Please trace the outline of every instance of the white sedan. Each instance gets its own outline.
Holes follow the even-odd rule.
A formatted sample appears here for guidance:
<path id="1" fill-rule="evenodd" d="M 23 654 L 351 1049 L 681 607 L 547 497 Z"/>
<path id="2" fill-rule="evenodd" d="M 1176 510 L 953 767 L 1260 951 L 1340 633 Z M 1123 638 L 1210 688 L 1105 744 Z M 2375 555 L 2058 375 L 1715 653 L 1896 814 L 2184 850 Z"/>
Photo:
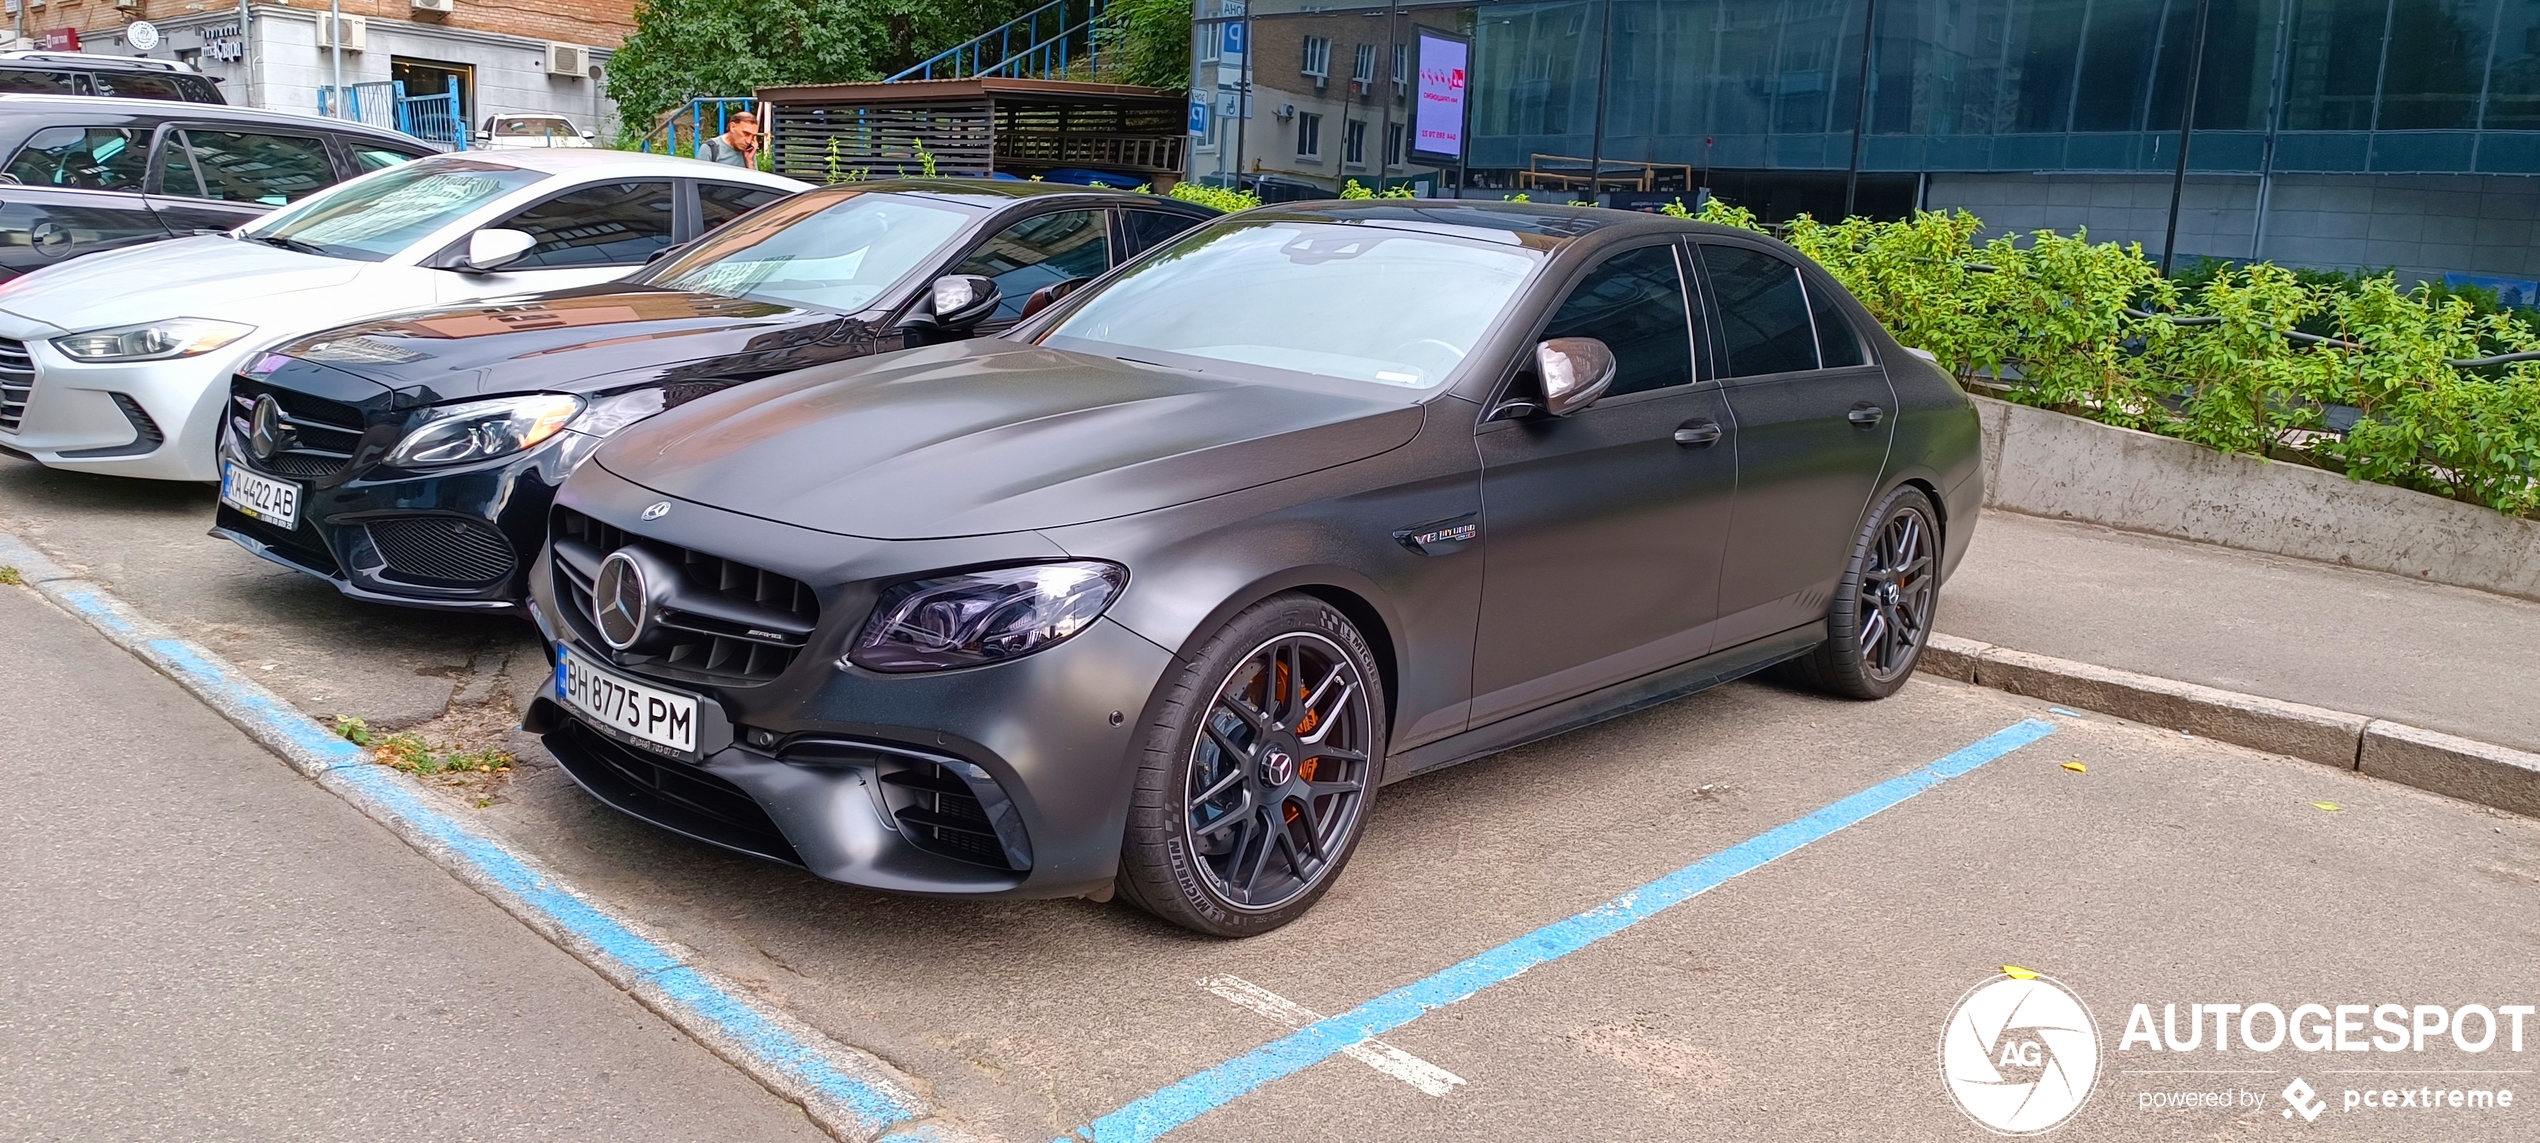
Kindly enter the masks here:
<path id="1" fill-rule="evenodd" d="M 643 266 L 648 258 L 743 212 L 808 186 L 795 180 L 682 158 L 589 149 L 442 154 L 386 169 L 317 193 L 238 229 L 100 253 L 0 283 L 0 447 L 61 469 L 161 479 L 217 480 L 216 439 L 229 377 L 265 346 L 350 321 L 425 306 L 612 280 Z"/>

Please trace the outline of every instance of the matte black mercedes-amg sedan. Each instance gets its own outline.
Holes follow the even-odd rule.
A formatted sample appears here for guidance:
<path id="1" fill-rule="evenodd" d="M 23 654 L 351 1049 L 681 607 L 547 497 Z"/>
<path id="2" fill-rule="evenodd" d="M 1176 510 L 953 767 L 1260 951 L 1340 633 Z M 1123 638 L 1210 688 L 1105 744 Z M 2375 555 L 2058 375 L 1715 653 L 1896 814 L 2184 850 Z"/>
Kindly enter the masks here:
<path id="1" fill-rule="evenodd" d="M 1125 896 L 1162 917 L 1212 935 L 1256 934 L 1295 918 L 1329 888 L 1359 839 L 1379 786 L 1772 666 L 1838 695 L 1880 698 L 1904 683 L 1926 641 L 1940 584 L 1968 546 L 1981 497 L 1977 415 L 1951 377 L 1899 345 L 1819 269 L 1767 237 L 1636 213 L 1504 204 L 1361 202 L 1258 209 L 1208 225 L 998 338 L 948 344 L 801 372 L 704 398 L 623 431 L 567 482 L 534 583 L 534 614 L 555 651 L 556 681 L 526 723 L 600 800 L 678 832 L 864 886 L 936 894 Z"/>
<path id="2" fill-rule="evenodd" d="M 347 325 L 284 344 L 234 378 L 221 460 L 233 493 L 219 509 L 214 532 L 282 565 L 322 577 L 353 598 L 439 609 L 511 610 L 525 597 L 524 571 L 543 543 L 553 489 L 609 434 L 642 417 L 725 387 L 801 368 L 1011 327 L 1025 309 L 1217 214 L 1184 202 L 1118 191 L 975 179 L 863 183 L 808 191 L 743 214 L 625 281 L 515 296 Z"/>

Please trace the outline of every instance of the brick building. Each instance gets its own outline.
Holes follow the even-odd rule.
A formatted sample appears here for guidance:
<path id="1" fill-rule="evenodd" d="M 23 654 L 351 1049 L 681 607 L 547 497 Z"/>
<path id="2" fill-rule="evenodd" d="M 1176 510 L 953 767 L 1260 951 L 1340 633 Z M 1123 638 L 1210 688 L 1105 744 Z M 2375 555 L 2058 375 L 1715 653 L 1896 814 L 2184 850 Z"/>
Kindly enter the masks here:
<path id="1" fill-rule="evenodd" d="M 616 108 L 605 96 L 605 71 L 610 54 L 634 30 L 634 0 L 344 0 L 342 82 L 354 92 L 344 107 L 360 106 L 361 118 L 395 127 L 386 84 L 401 81 L 410 96 L 459 91 L 460 119 L 478 130 L 492 114 L 557 113 L 606 140 L 616 132 Z M 327 32 L 328 5 L 308 0 L 222 4 L 215 0 L 4 0 L 13 21 L 23 3 L 25 46 L 150 57 L 188 62 L 220 80 L 231 104 L 308 112 L 319 111 L 334 77 L 334 55 Z M 129 31 L 135 21 L 150 23 L 157 41 L 145 49 L 135 42 L 154 38 Z"/>

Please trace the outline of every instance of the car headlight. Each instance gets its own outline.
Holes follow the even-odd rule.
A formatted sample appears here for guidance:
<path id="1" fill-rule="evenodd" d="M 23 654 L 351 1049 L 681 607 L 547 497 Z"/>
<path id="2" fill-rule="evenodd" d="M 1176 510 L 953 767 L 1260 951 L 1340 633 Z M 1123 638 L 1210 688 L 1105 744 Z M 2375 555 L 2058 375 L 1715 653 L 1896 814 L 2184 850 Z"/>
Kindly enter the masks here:
<path id="1" fill-rule="evenodd" d="M 584 399 L 572 395 L 538 394 L 461 403 L 426 410 L 429 420 L 403 437 L 382 460 L 393 467 L 428 467 L 465 463 L 521 452 L 553 437 L 584 408 Z"/>
<path id="2" fill-rule="evenodd" d="M 1116 597 L 1128 577 L 1126 569 L 1111 563 L 1085 561 L 1034 565 L 970 572 L 906 583 L 885 593 L 848 658 L 854 665 L 883 672 L 928 671 L 980 665 L 1011 659 L 1057 644 L 1092 624 Z"/>
<path id="3" fill-rule="evenodd" d="M 145 361 L 190 357 L 217 350 L 253 332 L 254 326 L 214 319 L 181 318 L 74 334 L 54 339 L 53 346 L 75 360 L 90 362 Z"/>

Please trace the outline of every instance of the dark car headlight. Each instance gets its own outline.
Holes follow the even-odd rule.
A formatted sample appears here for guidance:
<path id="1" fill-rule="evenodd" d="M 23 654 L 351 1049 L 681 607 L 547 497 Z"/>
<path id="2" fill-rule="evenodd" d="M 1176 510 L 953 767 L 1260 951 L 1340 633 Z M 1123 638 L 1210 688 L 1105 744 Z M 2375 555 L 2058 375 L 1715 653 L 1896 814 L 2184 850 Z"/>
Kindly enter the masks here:
<path id="1" fill-rule="evenodd" d="M 525 450 L 553 437 L 585 407 L 582 397 L 561 394 L 536 394 L 460 403 L 427 410 L 428 420 L 401 439 L 382 460 L 387 465 L 404 468 L 443 466 L 493 458 Z"/>
<path id="2" fill-rule="evenodd" d="M 968 667 L 1004 661 L 1055 645 L 1091 625 L 1117 596 L 1127 579 L 1127 569 L 1108 562 L 1083 561 L 1039 564 L 961 573 L 902 584 L 884 594 L 847 659 L 854 665 L 875 671 L 910 672 Z"/>

